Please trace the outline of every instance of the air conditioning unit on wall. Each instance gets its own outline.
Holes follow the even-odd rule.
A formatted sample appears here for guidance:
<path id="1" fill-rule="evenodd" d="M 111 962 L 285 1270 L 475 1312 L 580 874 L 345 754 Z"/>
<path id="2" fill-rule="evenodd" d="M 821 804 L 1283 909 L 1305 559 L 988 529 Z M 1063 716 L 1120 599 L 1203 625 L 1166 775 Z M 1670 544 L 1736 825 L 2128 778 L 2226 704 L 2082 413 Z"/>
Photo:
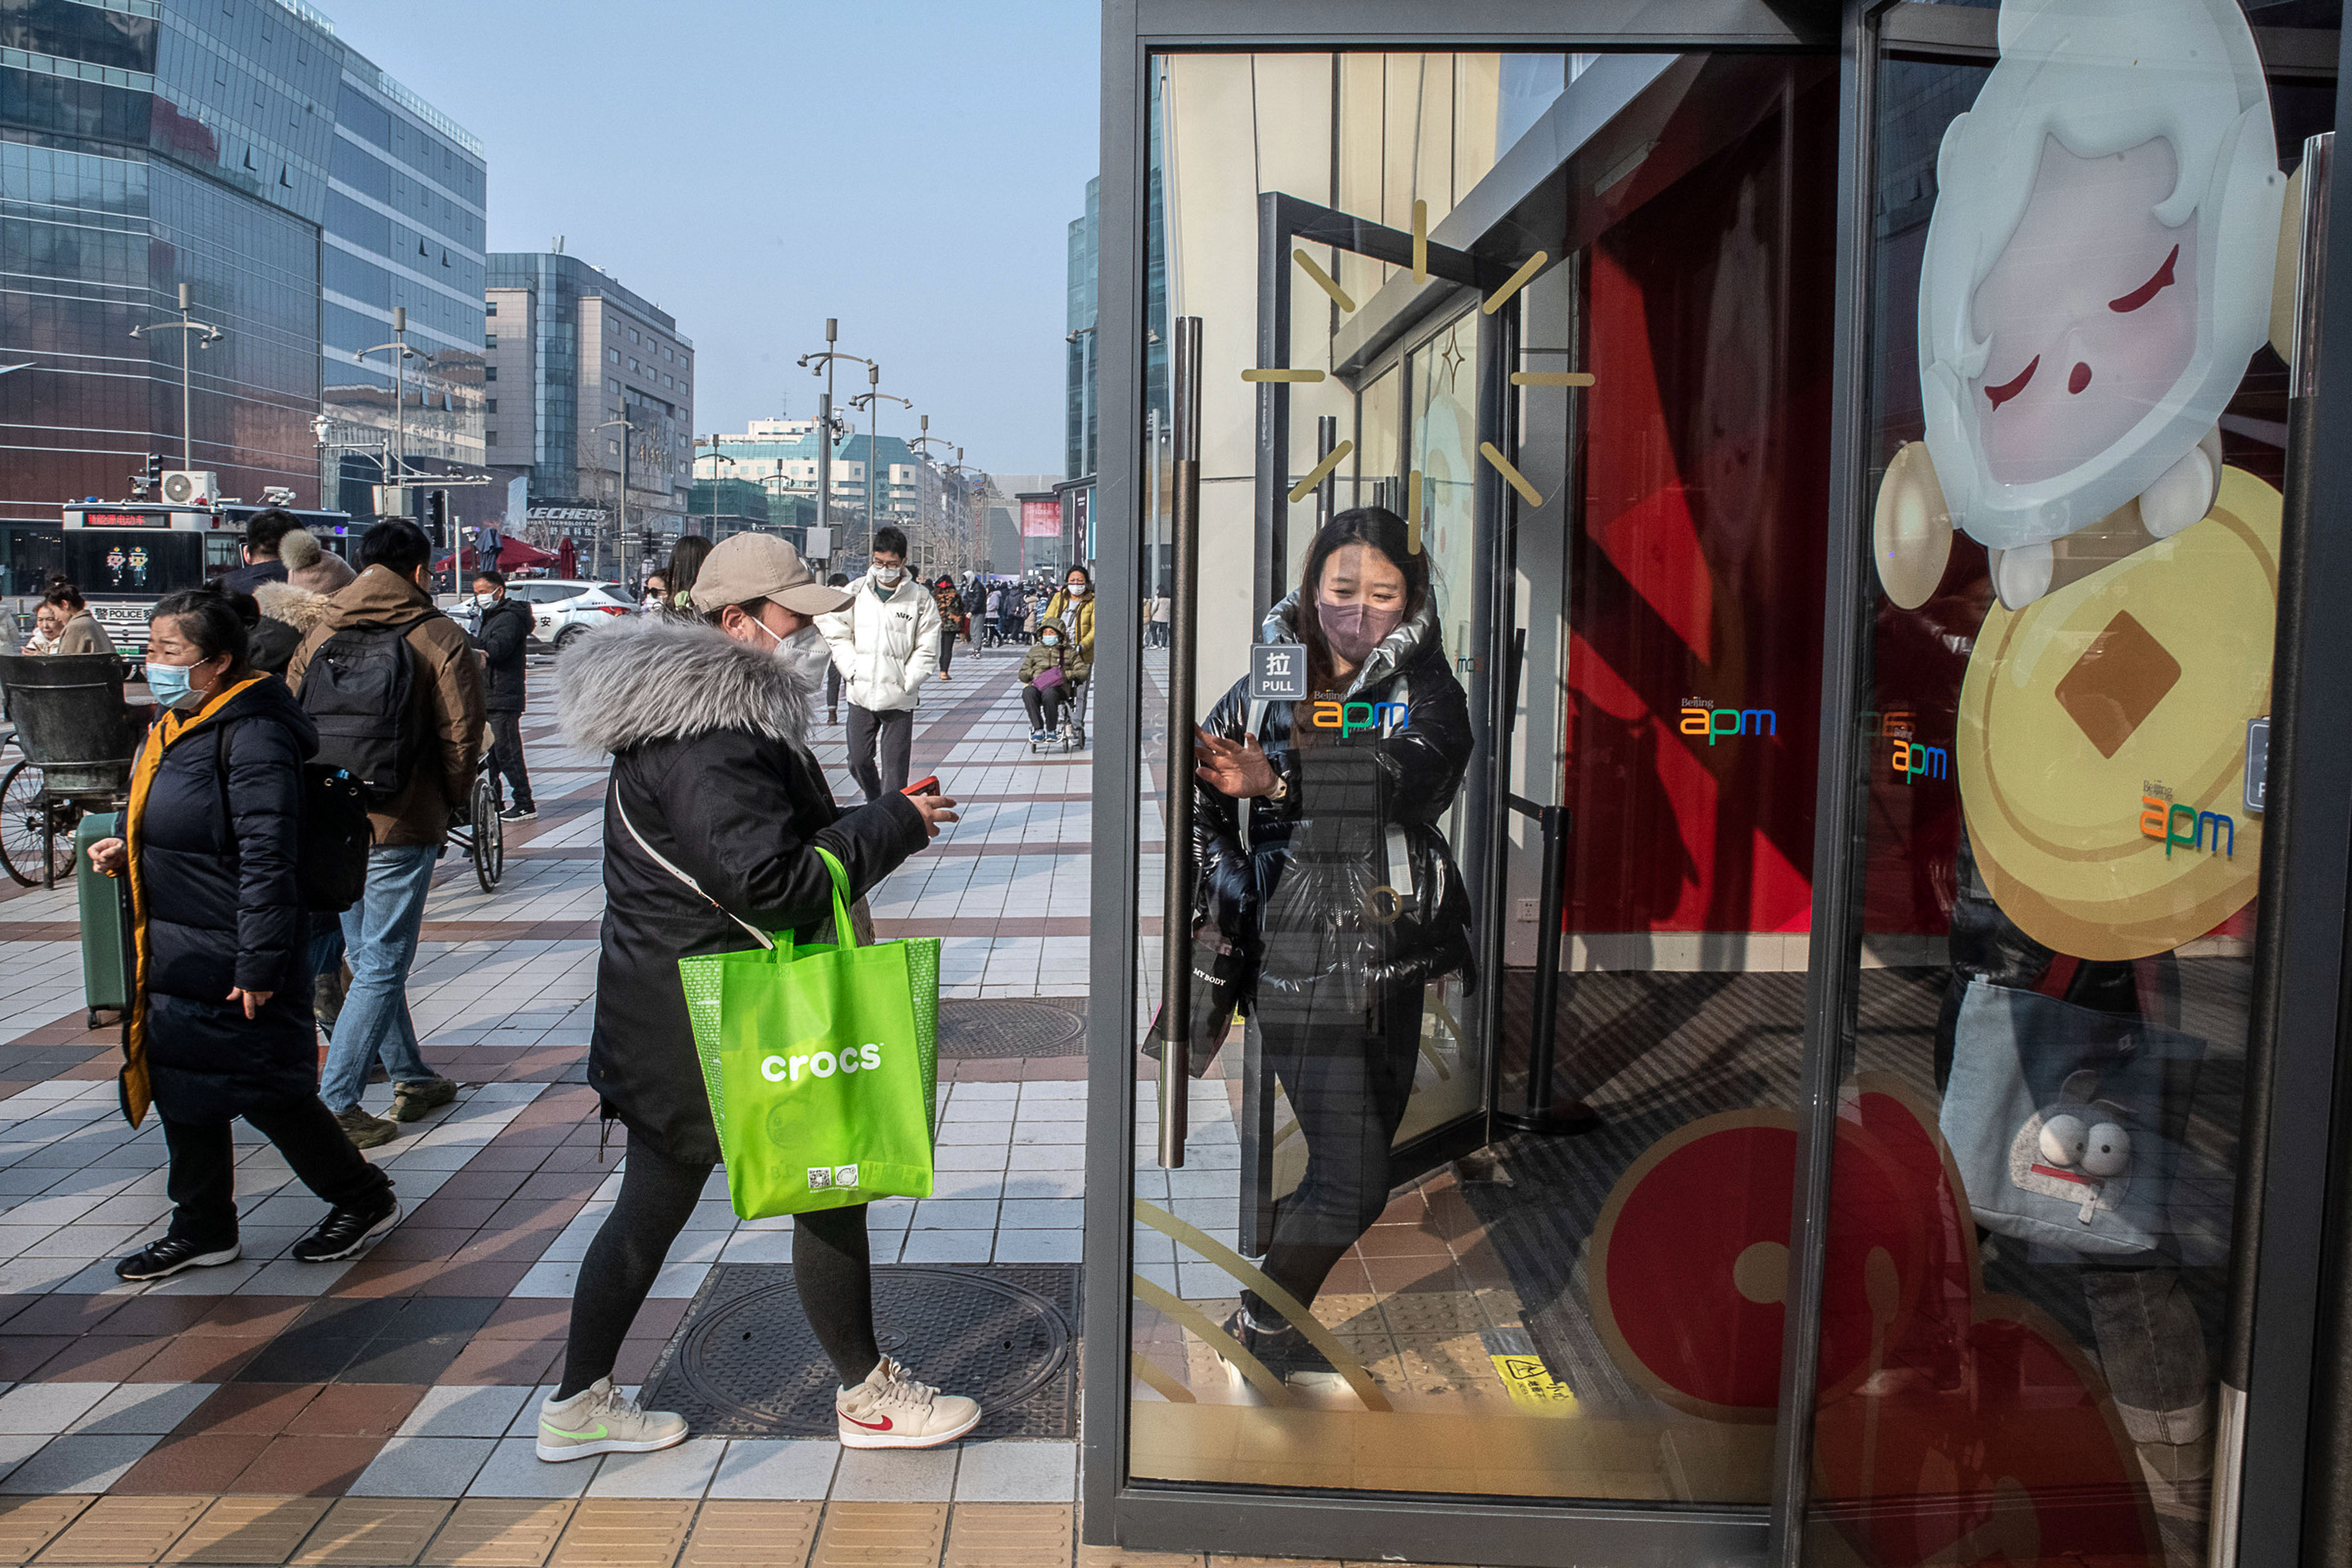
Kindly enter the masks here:
<path id="1" fill-rule="evenodd" d="M 216 474 L 205 471 L 185 470 L 166 470 L 163 476 L 162 493 L 163 500 L 176 505 L 210 505 L 215 500 L 219 487 Z"/>

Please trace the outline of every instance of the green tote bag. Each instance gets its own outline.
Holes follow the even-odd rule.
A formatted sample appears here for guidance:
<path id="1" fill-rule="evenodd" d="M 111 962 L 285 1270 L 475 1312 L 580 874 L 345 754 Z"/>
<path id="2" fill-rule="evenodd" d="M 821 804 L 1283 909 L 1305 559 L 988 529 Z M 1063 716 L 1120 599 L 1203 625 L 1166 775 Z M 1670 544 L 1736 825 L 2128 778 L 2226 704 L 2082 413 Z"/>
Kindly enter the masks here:
<path id="1" fill-rule="evenodd" d="M 850 919 L 846 871 L 830 852 L 817 848 L 831 874 L 836 943 L 793 946 L 788 932 L 781 943 L 738 920 L 763 945 L 753 950 L 680 959 L 680 974 L 735 1213 L 749 1219 L 852 1205 L 887 1196 L 924 1198 L 932 1193 L 940 942 L 925 938 L 857 945 Z M 699 893 L 699 884 L 646 844 L 622 812 L 624 824 L 650 856 Z"/>

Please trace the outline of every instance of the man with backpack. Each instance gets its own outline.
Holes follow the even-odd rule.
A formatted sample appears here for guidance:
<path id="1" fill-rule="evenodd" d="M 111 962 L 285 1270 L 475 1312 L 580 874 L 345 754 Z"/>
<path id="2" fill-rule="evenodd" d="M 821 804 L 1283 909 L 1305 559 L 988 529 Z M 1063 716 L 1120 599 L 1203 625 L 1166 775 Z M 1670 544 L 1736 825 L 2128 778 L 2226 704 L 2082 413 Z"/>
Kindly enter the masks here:
<path id="1" fill-rule="evenodd" d="M 320 1096 L 359 1148 L 377 1146 L 397 1136 L 397 1127 L 454 1100 L 457 1087 L 424 1064 L 405 995 L 434 864 L 443 850 L 451 819 L 469 794 L 481 753 L 486 706 L 479 664 L 463 630 L 434 606 L 428 592 L 430 545 L 420 526 L 404 518 L 386 518 L 372 525 L 360 546 L 361 576 L 332 597 L 331 608 L 298 647 L 285 676 L 321 734 L 318 761 L 345 768 L 368 789 L 373 836 L 363 897 L 341 916 L 352 981 L 330 1039 Z M 389 1121 L 366 1113 L 358 1104 L 368 1074 L 380 1056 L 395 1087 Z"/>

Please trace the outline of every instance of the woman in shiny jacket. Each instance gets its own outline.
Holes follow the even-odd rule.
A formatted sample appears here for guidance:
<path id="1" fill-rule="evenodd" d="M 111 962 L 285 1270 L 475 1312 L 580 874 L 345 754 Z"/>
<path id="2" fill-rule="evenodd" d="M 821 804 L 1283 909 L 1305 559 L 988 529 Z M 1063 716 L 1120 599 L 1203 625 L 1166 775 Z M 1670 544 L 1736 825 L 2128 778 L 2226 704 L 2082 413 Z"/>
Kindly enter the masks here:
<path id="1" fill-rule="evenodd" d="M 1198 736 L 1195 931 L 1210 925 L 1242 953 L 1244 1000 L 1298 1120 L 1308 1159 L 1298 1188 L 1279 1202 L 1265 1272 L 1300 1303 L 1311 1303 L 1333 1267 L 1386 1207 L 1389 1152 L 1412 1089 L 1428 982 L 1472 971 L 1469 902 L 1440 826 L 1461 785 L 1473 747 L 1466 700 L 1441 647 L 1425 554 L 1409 549 L 1406 523 L 1382 508 L 1343 511 L 1317 535 L 1303 568 L 1301 590 L 1274 607 L 1262 638 L 1297 646 L 1314 699 L 1303 703 L 1252 703 L 1244 679 L 1222 699 Z M 1254 1292 L 1227 1331 L 1272 1369 L 1311 1374 L 1329 1370 L 1299 1332 Z"/>
<path id="2" fill-rule="evenodd" d="M 129 880 L 136 985 L 125 1028 L 122 1106 L 135 1126 L 152 1105 L 160 1116 L 170 1161 L 166 1189 L 174 1206 L 165 1236 L 117 1262 L 118 1276 L 137 1282 L 233 1262 L 241 1256 L 231 1122 L 241 1116 L 273 1142 L 300 1181 L 331 1207 L 324 1223 L 290 1249 L 299 1261 L 344 1258 L 392 1227 L 400 1212 L 389 1178 L 357 1152 L 319 1097 L 307 922 L 297 878 L 303 761 L 317 752 L 318 731 L 278 678 L 250 665 L 247 626 L 228 596 L 212 589 L 170 595 L 154 608 L 145 670 L 163 713 L 147 734 L 132 767 L 124 835 L 90 845 L 93 868 Z"/>

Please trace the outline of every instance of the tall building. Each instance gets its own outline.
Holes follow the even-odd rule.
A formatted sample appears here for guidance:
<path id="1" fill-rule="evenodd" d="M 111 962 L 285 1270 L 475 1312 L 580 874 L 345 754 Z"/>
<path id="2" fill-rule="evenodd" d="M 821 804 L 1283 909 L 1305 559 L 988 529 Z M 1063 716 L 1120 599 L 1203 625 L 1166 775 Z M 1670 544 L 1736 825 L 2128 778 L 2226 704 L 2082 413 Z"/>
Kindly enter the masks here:
<path id="1" fill-rule="evenodd" d="M 899 437 L 853 431 L 834 437 L 829 521 L 840 531 L 835 541 L 835 559 L 845 561 L 865 555 L 867 546 L 869 442 L 874 464 L 873 516 L 877 523 L 893 523 L 907 531 L 920 554 L 926 542 L 942 557 L 959 552 L 958 541 L 971 536 L 969 487 Z M 715 447 L 706 445 L 696 458 L 696 475 L 705 480 L 722 477 L 757 482 L 775 495 L 815 498 L 820 439 L 814 418 L 753 419 L 743 434 L 717 436 Z"/>
<path id="2" fill-rule="evenodd" d="M 692 477 L 693 348 L 670 315 L 592 265 L 560 250 L 492 254 L 488 256 L 485 332 L 488 461 L 494 475 L 526 475 L 532 514 L 583 541 L 610 571 L 634 567 L 648 546 L 657 555 L 684 531 Z M 625 485 L 627 539 L 620 533 Z"/>
<path id="3" fill-rule="evenodd" d="M 1097 463 L 1097 409 L 1098 340 L 1097 332 L 1100 238 L 1100 180 L 1087 182 L 1083 215 L 1068 225 L 1066 248 L 1066 372 L 1065 461 L 1067 479 L 1055 485 L 1063 500 L 1066 533 L 1077 560 L 1090 560 L 1094 555 L 1092 499 Z M 1156 424 L 1147 420 L 1147 430 L 1160 430 L 1163 444 L 1169 417 L 1167 277 L 1164 257 L 1157 248 L 1148 258 L 1144 407 L 1160 415 Z M 1156 115 L 1150 120 L 1147 195 L 1152 233 L 1160 232 L 1162 194 L 1160 121 Z"/>
<path id="4" fill-rule="evenodd" d="M 341 79 L 323 226 L 321 336 L 322 398 L 329 419 L 326 473 L 347 511 L 368 509 L 367 487 L 395 465 L 404 473 L 478 470 L 485 460 L 484 386 L 485 164 L 479 141 L 358 54 L 347 50 Z M 498 487 L 462 487 L 451 492 L 465 521 L 504 512 L 504 490 Z M 395 411 L 392 352 L 361 354 L 400 339 L 412 350 L 397 378 L 403 405 Z M 386 465 L 387 440 L 406 463 Z M 404 331 L 394 331 L 394 308 L 404 310 Z"/>
<path id="5" fill-rule="evenodd" d="M 21 364 L 0 380 L 0 568 L 18 592 L 55 565 L 58 503 L 85 496 L 122 497 L 151 451 L 168 468 L 216 471 L 225 494 L 251 499 L 283 486 L 304 506 L 320 503 L 321 448 L 313 427 L 327 388 L 368 385 L 365 376 L 321 374 L 338 341 L 360 331 L 328 307 L 365 320 L 406 301 L 427 374 L 416 410 L 421 448 L 468 459 L 467 353 L 478 350 L 461 307 L 433 281 L 457 283 L 469 242 L 478 264 L 485 174 L 478 142 L 341 43 L 331 21 L 300 0 L 37 0 L 0 11 L 0 365 Z M 193 316 L 223 335 L 184 357 L 201 334 L 144 330 L 176 321 L 182 284 Z M 366 424 L 347 400 L 333 407 L 336 424 Z M 374 383 L 389 413 L 388 374 Z"/>

